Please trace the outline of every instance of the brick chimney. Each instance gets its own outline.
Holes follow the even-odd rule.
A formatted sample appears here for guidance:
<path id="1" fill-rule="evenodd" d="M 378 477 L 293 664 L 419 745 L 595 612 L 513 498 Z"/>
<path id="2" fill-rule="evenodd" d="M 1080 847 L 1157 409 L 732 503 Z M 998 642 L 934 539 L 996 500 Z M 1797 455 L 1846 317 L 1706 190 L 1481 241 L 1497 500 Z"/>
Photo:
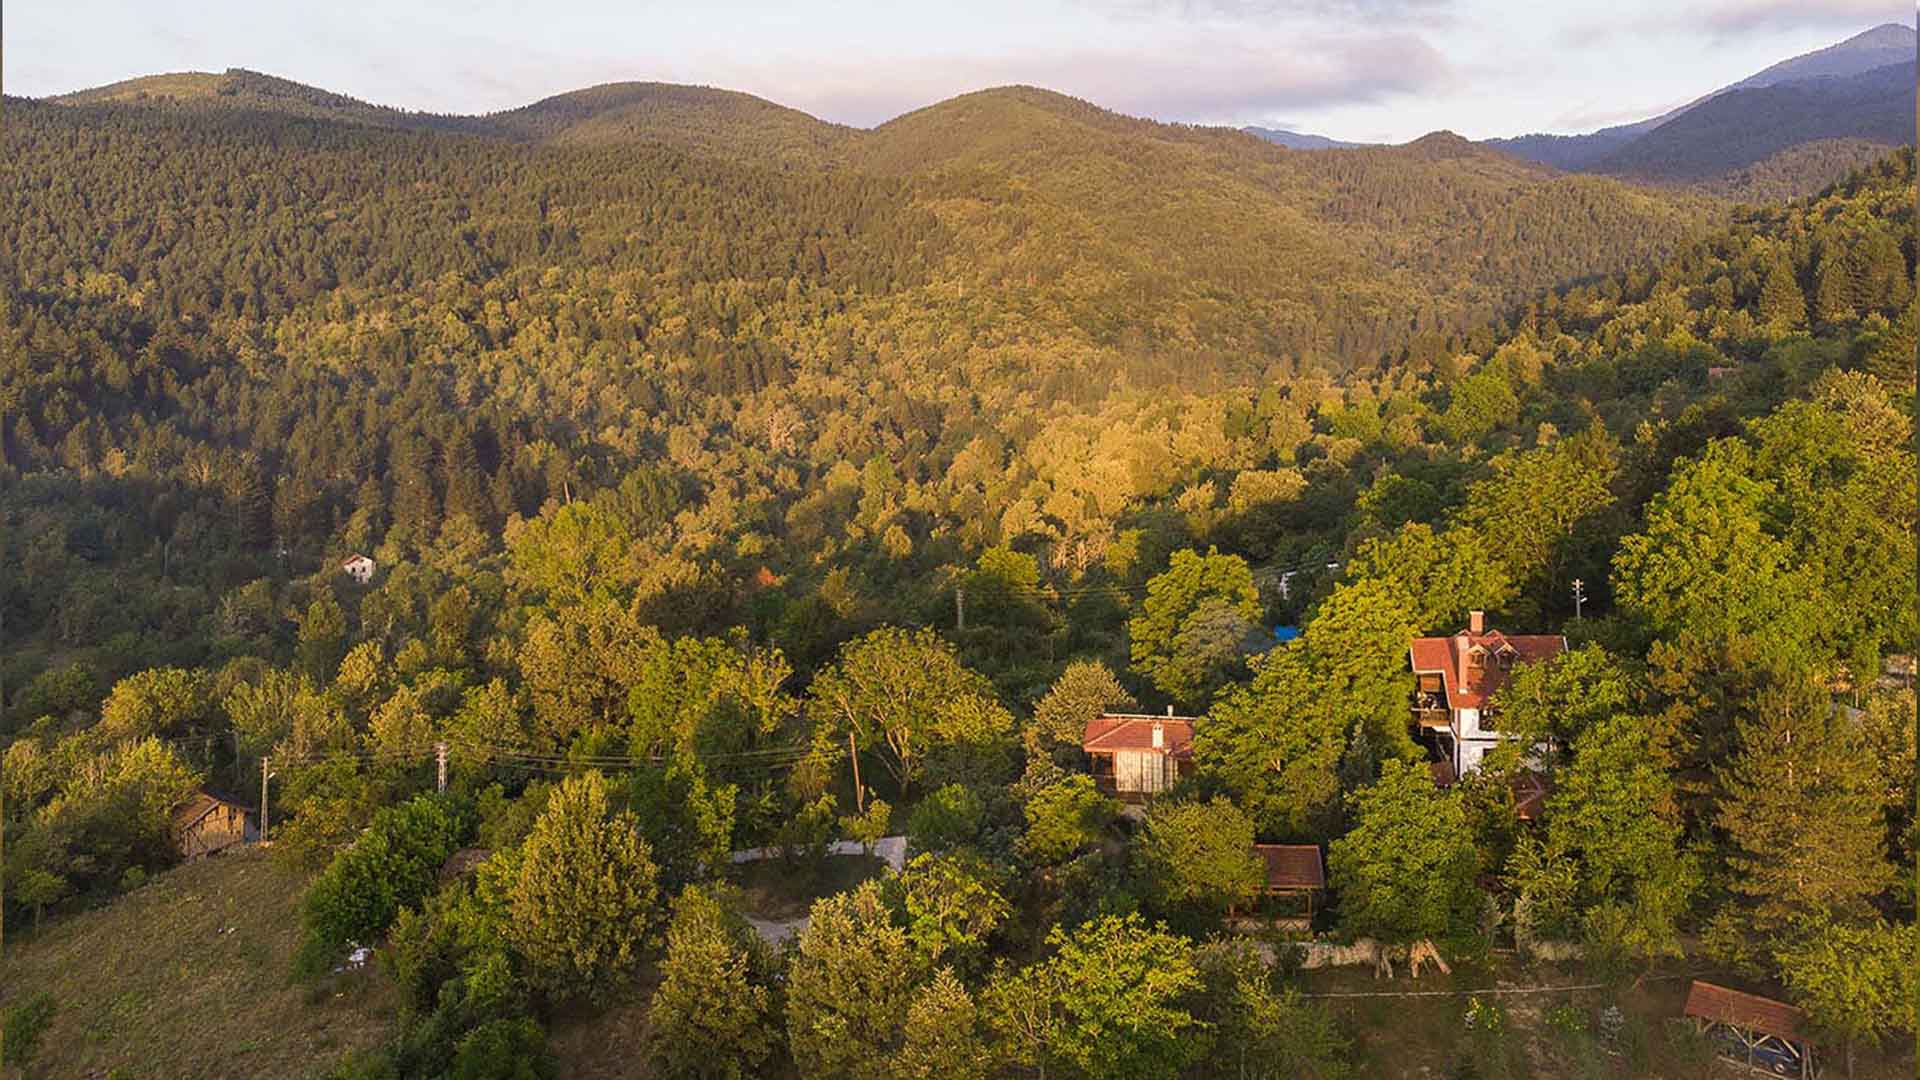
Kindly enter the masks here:
<path id="1" fill-rule="evenodd" d="M 1165 747 L 1165 731 L 1163 722 L 1156 718 L 1152 726 L 1151 741 L 1152 748 L 1162 751 Z"/>
<path id="2" fill-rule="evenodd" d="M 1468 630 L 1471 635 L 1482 635 L 1485 631 L 1485 612 L 1481 610 L 1472 610 L 1469 614 Z"/>

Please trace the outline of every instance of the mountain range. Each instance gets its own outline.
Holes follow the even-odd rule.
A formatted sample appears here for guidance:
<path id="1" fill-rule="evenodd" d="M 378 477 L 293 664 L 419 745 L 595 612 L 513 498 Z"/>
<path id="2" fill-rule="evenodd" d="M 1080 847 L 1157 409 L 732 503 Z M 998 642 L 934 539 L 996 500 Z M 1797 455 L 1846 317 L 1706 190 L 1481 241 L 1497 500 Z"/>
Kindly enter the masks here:
<path id="1" fill-rule="evenodd" d="M 1781 195 L 1814 188 L 1914 137 L 1916 33 L 1912 28 L 1890 22 L 1826 48 L 1785 60 L 1671 111 L 1644 120 L 1577 135 L 1534 134 L 1487 140 L 1484 144 L 1558 169 L 1622 176 L 1647 181 L 1709 184 L 1742 195 Z"/>
<path id="2" fill-rule="evenodd" d="M 1642 182 L 1699 186 L 1723 195 L 1751 198 L 1783 197 L 1811 190 L 1913 138 L 1916 31 L 1890 22 L 1818 51 L 1785 60 L 1659 116 L 1578 135 L 1535 134 L 1485 140 L 1483 145 L 1556 170 L 1609 175 Z M 715 88 L 646 82 L 608 84 L 562 94 L 526 106 L 478 117 L 406 112 L 241 68 L 221 74 L 188 72 L 143 77 L 47 99 L 63 105 L 124 105 L 221 106 L 393 129 L 433 131 L 568 145 L 604 144 L 636 139 L 672 142 L 690 149 L 792 166 L 852 162 L 874 143 L 862 130 L 834 124 L 751 95 Z M 1354 150 L 1369 145 L 1283 129 L 1245 127 L 1244 134 L 1293 150 Z M 883 133 L 906 116 L 874 129 Z"/>

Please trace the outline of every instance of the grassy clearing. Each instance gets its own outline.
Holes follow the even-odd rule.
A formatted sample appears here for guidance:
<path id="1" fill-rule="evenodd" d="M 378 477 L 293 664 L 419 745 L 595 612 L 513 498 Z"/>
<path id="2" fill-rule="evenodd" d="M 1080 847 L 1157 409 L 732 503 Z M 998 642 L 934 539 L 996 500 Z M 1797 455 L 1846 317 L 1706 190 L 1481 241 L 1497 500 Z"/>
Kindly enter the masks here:
<path id="1" fill-rule="evenodd" d="M 44 1035 L 30 1077 L 312 1076 L 351 1050 L 374 1045 L 389 1035 L 397 1001 L 382 976 L 370 970 L 314 987 L 292 985 L 287 976 L 298 940 L 298 884 L 256 852 L 214 858 L 173 870 L 107 907 L 56 920 L 38 935 L 20 934 L 6 945 L 0 1008 L 44 990 L 54 995 L 60 1008 Z M 1736 1071 L 1704 1062 L 1665 1022 L 1679 1014 L 1687 978 L 1661 976 L 1631 987 L 1496 996 L 1508 1023 L 1508 1076 L 1540 1078 L 1697 1080 L 1738 1077 Z M 1443 1080 L 1460 1076 L 1471 1049 L 1461 1022 L 1469 993 L 1491 987 L 1574 985 L 1597 981 L 1578 970 L 1499 963 L 1492 969 L 1377 981 L 1365 966 L 1303 974 L 1302 988 L 1314 995 L 1465 991 L 1457 996 L 1332 997 L 1323 999 L 1355 1040 L 1360 1076 Z M 549 1027 L 562 1075 L 590 1080 L 645 1076 L 646 1005 L 656 977 L 650 963 L 616 1000 L 551 1017 Z M 884 871 L 879 859 L 835 856 L 811 876 L 773 861 L 733 866 L 729 876 L 743 890 L 749 912 L 760 919 L 797 919 L 817 897 L 850 888 Z M 1590 1037 L 1562 1032 L 1548 1021 L 1553 1008 L 1564 1005 L 1589 1018 L 1614 1003 L 1629 1017 L 1623 1054 L 1599 1054 Z M 1911 1045 L 1884 1054 L 1861 1052 L 1859 1080 L 1904 1080 L 1915 1075 Z M 1841 1076 L 1839 1062 L 1829 1056 L 1823 1074 Z"/>
<path id="2" fill-rule="evenodd" d="M 369 970 L 311 986 L 293 985 L 288 976 L 300 935 L 297 913 L 300 886 L 259 852 L 209 858 L 156 876 L 149 884 L 101 908 L 52 921 L 38 934 L 23 934 L 7 942 L 0 1007 L 41 991 L 52 993 L 59 1008 L 41 1042 L 28 1077 L 304 1076 L 330 1064 L 347 1051 L 378 1043 L 389 1031 L 396 1000 L 384 979 Z"/>
<path id="3" fill-rule="evenodd" d="M 1354 1039 L 1360 1075 L 1402 1078 L 1504 1077 L 1601 1080 L 1733 1080 L 1749 1074 L 1715 1061 L 1683 1025 L 1676 1024 L 1693 970 L 1663 970 L 1636 986 L 1624 983 L 1616 989 L 1573 989 L 1525 994 L 1482 994 L 1480 1000 L 1499 1004 L 1506 1025 L 1504 1071 L 1477 1057 L 1462 1020 L 1472 993 L 1490 988 L 1578 986 L 1601 981 L 1578 969 L 1523 966 L 1503 961 L 1489 971 L 1456 970 L 1455 974 L 1376 980 L 1370 967 L 1324 969 L 1302 974 L 1301 985 L 1310 994 L 1408 994 L 1414 992 L 1461 991 L 1453 996 L 1328 997 L 1323 1000 Z M 1910 1046 L 1905 1052 L 1860 1055 L 1857 1080 L 1907 1080 L 1917 1074 Z M 1595 1020 L 1608 1005 L 1618 1005 L 1626 1020 L 1615 1053 L 1603 1052 L 1593 1034 Z M 1587 1031 L 1571 1031 L 1551 1021 L 1557 1009 L 1563 1017 L 1578 1016 Z M 1829 1053 L 1820 1063 L 1823 1076 L 1843 1076 L 1840 1063 Z"/>
<path id="4" fill-rule="evenodd" d="M 882 873 L 887 865 L 877 857 L 861 855 L 830 856 L 816 868 L 794 868 L 777 859 L 739 864 L 729 867 L 728 878 L 743 892 L 743 909 L 746 914 L 764 920 L 789 920 L 806 916 L 814 900 L 848 890 Z"/>

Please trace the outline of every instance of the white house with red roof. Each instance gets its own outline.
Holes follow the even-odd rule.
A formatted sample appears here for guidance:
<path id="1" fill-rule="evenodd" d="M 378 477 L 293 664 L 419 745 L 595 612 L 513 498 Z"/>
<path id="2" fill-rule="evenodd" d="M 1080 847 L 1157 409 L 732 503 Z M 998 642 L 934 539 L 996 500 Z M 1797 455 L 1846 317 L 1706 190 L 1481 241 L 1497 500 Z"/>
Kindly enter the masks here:
<path id="1" fill-rule="evenodd" d="M 1195 717 L 1175 717 L 1170 707 L 1166 716 L 1105 713 L 1088 723 L 1083 736 L 1083 749 L 1091 757 L 1093 775 L 1100 788 L 1126 801 L 1141 801 L 1151 795 L 1171 789 L 1191 763 Z"/>
<path id="2" fill-rule="evenodd" d="M 1484 611 L 1471 611 L 1468 626 L 1450 636 L 1415 638 L 1410 647 L 1410 664 L 1417 680 L 1413 706 L 1413 724 L 1417 735 L 1437 743 L 1451 764 L 1454 776 L 1464 776 L 1478 769 L 1485 754 L 1505 737 L 1498 729 L 1497 716 L 1489 709 L 1489 699 L 1503 686 L 1516 666 L 1547 660 L 1568 650 L 1562 635 L 1511 635 L 1487 626 Z"/>

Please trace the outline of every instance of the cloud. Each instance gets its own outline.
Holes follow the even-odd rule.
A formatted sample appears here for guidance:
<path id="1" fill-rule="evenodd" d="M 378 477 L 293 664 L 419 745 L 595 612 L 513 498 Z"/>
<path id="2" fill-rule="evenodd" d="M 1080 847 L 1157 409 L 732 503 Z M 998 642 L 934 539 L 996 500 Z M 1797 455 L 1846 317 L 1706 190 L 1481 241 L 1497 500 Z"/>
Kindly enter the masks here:
<path id="1" fill-rule="evenodd" d="M 1711 2 L 1665 7 L 1650 13 L 1607 20 L 1582 20 L 1566 26 L 1559 35 L 1562 46 L 1577 47 L 1603 37 L 1681 32 L 1699 33 L 1716 42 L 1761 35 L 1807 31 L 1855 32 L 1888 22 L 1912 26 L 1913 14 L 1897 2 L 1886 0 L 1715 0 Z"/>
<path id="2" fill-rule="evenodd" d="M 1125 16 L 1169 16 L 1192 20 L 1215 20 L 1245 22 L 1268 22 L 1280 19 L 1303 17 L 1369 19 L 1423 17 L 1447 17 L 1456 0 L 1104 0 L 1088 0 L 1084 6 L 1110 14 Z"/>
<path id="3" fill-rule="evenodd" d="M 1301 110 L 1376 102 L 1404 94 L 1435 90 L 1454 81 L 1453 71 L 1439 52 L 1417 35 L 1391 32 L 1357 37 L 1305 38 L 1274 46 L 1201 34 L 1148 47 L 1035 51 L 1016 56 L 917 56 L 853 65 L 822 63 L 817 57 L 789 58 L 730 72 L 721 84 L 756 92 L 831 120 L 867 126 L 963 92 L 1001 85 L 1030 84 L 1082 98 L 1108 109 L 1168 121 L 1235 124 L 1264 121 Z M 715 80 L 714 63 L 699 68 Z"/>
<path id="4" fill-rule="evenodd" d="M 1545 130 L 1560 132 L 1586 132 L 1618 125 L 1634 123 L 1650 118 L 1663 115 L 1690 102 L 1693 98 L 1681 98 L 1654 105 L 1629 106 L 1584 104 L 1559 114 Z"/>
<path id="5" fill-rule="evenodd" d="M 1721 0 L 1687 9 L 1684 19 L 1718 36 L 1730 36 L 1769 31 L 1808 28 L 1850 27 L 1860 29 L 1886 22 L 1910 24 L 1911 14 L 1907 9 L 1886 0 Z"/>

